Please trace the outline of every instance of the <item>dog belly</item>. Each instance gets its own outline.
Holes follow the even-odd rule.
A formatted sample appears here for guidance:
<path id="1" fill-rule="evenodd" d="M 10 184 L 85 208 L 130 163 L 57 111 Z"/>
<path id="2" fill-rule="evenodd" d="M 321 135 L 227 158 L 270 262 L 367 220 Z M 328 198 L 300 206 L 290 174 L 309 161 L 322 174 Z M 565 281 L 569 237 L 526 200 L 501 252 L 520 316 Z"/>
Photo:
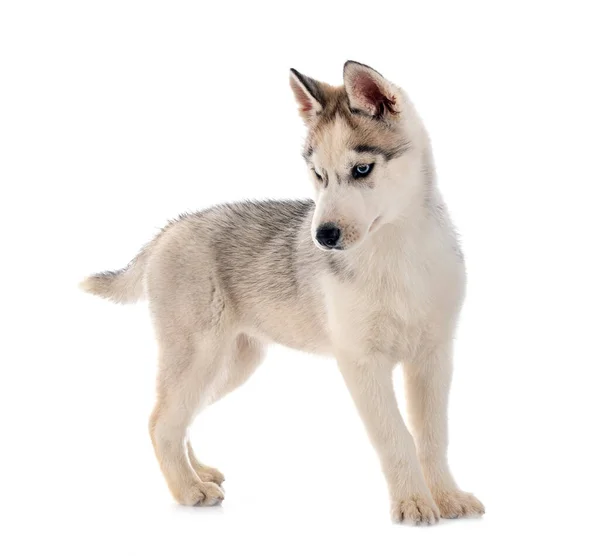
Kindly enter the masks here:
<path id="1" fill-rule="evenodd" d="M 316 311 L 306 307 L 299 311 L 297 307 L 287 307 L 272 308 L 267 312 L 254 316 L 245 328 L 244 332 L 258 337 L 262 340 L 271 343 L 275 343 L 304 352 L 327 355 L 331 353 L 331 344 L 324 317 Z"/>

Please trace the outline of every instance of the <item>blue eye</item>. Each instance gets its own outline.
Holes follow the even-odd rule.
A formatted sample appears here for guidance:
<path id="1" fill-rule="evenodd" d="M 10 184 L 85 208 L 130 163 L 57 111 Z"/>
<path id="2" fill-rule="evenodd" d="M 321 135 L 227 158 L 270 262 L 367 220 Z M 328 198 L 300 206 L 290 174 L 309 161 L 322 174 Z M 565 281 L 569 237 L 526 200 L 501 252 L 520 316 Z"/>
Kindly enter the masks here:
<path id="1" fill-rule="evenodd" d="M 354 166 L 352 170 L 352 174 L 353 178 L 357 179 L 365 177 L 373 170 L 374 164 L 361 164 Z"/>

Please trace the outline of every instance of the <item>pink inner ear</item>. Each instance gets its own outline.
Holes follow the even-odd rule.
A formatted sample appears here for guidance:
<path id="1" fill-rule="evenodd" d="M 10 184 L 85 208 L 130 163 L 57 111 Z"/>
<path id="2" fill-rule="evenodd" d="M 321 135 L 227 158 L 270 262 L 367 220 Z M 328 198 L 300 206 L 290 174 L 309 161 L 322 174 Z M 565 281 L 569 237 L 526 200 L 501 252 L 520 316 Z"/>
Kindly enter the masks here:
<path id="1" fill-rule="evenodd" d="M 292 81 L 292 88 L 296 99 L 299 105 L 302 112 L 310 112 L 313 108 L 313 102 L 310 96 L 308 96 L 302 88 L 296 83 Z"/>
<path id="2" fill-rule="evenodd" d="M 387 108 L 393 112 L 392 107 L 395 101 L 395 98 L 388 98 L 374 80 L 366 73 L 360 73 L 354 77 L 353 89 L 355 94 L 360 100 L 373 109 L 376 114 L 382 114 L 385 108 Z"/>
<path id="3" fill-rule="evenodd" d="M 302 97 L 304 98 L 299 99 L 300 106 L 300 110 L 304 112 L 308 112 L 312 110 L 313 106 L 311 100 L 306 96 Z"/>

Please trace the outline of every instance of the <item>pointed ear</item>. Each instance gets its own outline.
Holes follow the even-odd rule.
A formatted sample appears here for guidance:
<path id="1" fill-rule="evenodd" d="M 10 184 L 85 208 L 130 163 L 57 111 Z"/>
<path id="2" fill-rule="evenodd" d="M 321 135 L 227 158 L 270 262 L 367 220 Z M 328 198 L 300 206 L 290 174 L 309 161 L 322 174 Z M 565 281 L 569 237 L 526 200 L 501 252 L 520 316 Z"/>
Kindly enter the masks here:
<path id="1" fill-rule="evenodd" d="M 401 95 L 399 89 L 377 72 L 368 66 L 352 61 L 347 61 L 344 67 L 344 85 L 351 108 L 365 112 L 374 117 L 383 117 L 400 113 Z"/>
<path id="2" fill-rule="evenodd" d="M 290 71 L 290 85 L 294 94 L 299 107 L 299 111 L 302 118 L 308 123 L 318 114 L 322 111 L 325 103 L 323 90 L 320 83 L 313 79 L 303 75 L 293 68 Z"/>

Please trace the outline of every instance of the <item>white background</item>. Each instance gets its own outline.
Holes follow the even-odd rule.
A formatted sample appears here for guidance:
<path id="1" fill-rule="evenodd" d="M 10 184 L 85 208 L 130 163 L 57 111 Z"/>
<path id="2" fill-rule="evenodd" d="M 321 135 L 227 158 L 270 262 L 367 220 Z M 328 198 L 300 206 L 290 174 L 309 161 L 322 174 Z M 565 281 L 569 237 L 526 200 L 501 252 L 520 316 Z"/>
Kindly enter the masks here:
<path id="1" fill-rule="evenodd" d="M 598 17 L 593 2 L 352 2 L 204 3 L 103 1 L 35 2 L 5 1 L 0 6 L 0 315 L 2 330 L 0 356 L 0 553 L 5 554 L 436 554 L 535 554 L 554 550 L 580 554 L 598 553 L 598 378 L 600 194 L 599 148 L 600 108 Z M 463 239 L 469 274 L 468 296 L 457 337 L 456 370 L 451 399 L 451 465 L 461 486 L 479 496 L 488 509 L 484 519 L 443 522 L 430 529 L 391 525 L 384 479 L 334 362 L 274 347 L 264 365 L 246 386 L 200 416 L 192 431 L 199 457 L 226 473 L 226 499 L 221 508 L 182 508 L 173 504 L 154 458 L 146 426 L 154 397 L 155 345 L 145 305 L 118 307 L 79 292 L 76 284 L 86 273 L 122 267 L 169 217 L 224 201 L 251 198 L 308 196 L 311 190 L 300 155 L 303 131 L 288 83 L 288 67 L 338 85 L 347 58 L 369 64 L 408 91 L 431 132 L 442 190 Z"/>

